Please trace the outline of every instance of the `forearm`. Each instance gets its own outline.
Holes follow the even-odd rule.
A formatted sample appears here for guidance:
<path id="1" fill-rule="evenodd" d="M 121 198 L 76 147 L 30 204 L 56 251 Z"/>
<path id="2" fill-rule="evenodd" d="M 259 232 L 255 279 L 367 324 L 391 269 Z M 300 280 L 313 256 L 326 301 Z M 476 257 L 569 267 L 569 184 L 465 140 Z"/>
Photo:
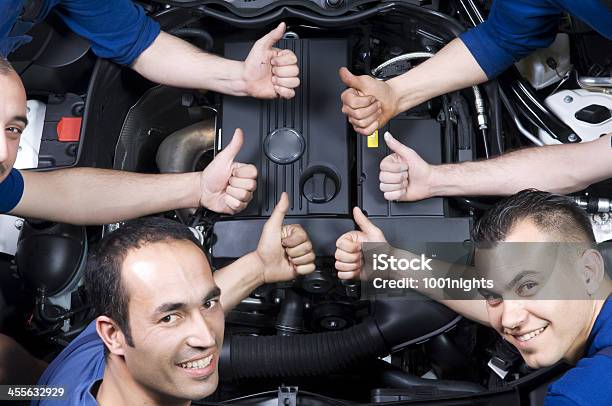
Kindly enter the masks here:
<path id="1" fill-rule="evenodd" d="M 231 264 L 214 272 L 214 278 L 222 293 L 220 298 L 222 307 L 226 313 L 234 307 L 250 294 L 255 289 L 264 283 L 263 277 L 264 273 L 263 265 L 256 253 L 252 252 L 235 261 Z"/>
<path id="2" fill-rule="evenodd" d="M 397 112 L 403 112 L 434 97 L 471 86 L 486 81 L 487 77 L 468 49 L 460 39 L 454 39 L 433 57 L 425 61 L 401 76 L 388 81 L 398 100 Z"/>
<path id="3" fill-rule="evenodd" d="M 456 164 L 433 166 L 430 182 L 430 191 L 432 196 L 491 195 L 510 195 L 527 188 L 533 188 L 558 193 L 569 193 L 583 189 L 593 183 L 609 178 L 612 174 L 612 150 L 610 146 L 610 134 L 597 140 L 587 143 L 526 148 L 489 160 Z"/>
<path id="4" fill-rule="evenodd" d="M 132 68 L 143 76 L 152 81 L 166 85 L 183 88 L 204 89 L 237 96 L 247 96 L 246 84 L 242 75 L 244 62 L 225 59 L 215 55 L 204 52 L 185 41 L 162 31 L 152 44 L 132 63 Z"/>
<path id="5" fill-rule="evenodd" d="M 431 270 L 424 269 L 414 270 L 411 269 L 398 271 L 391 271 L 390 275 L 392 279 L 399 280 L 406 277 L 412 278 L 417 282 L 414 290 L 446 306 L 460 315 L 478 323 L 489 326 L 488 317 L 485 300 L 481 298 L 461 299 L 448 299 L 449 294 L 444 289 L 438 288 L 430 288 L 424 283 L 423 279 L 434 278 L 445 278 L 458 279 L 465 274 L 475 274 L 475 270 L 467 265 L 455 264 L 439 260 L 432 259 L 429 263 Z M 421 256 L 408 251 L 395 248 L 389 249 L 389 255 L 397 259 L 420 260 Z M 476 288 L 466 294 L 469 296 L 475 294 Z"/>
<path id="6" fill-rule="evenodd" d="M 105 224 L 179 208 L 198 207 L 200 195 L 200 173 L 154 175 L 88 168 L 78 168 L 46 172 L 38 172 L 22 171 L 25 185 L 23 197 L 11 214 L 24 217 L 32 217 L 53 221 L 87 225 L 92 224 Z"/>

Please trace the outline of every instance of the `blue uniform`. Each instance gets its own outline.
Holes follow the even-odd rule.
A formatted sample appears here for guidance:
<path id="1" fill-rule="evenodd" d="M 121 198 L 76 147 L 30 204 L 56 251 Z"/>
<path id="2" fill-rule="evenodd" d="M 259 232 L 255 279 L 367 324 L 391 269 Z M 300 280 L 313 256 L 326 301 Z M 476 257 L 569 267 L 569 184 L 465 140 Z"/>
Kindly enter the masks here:
<path id="1" fill-rule="evenodd" d="M 5 57 L 20 46 L 32 40 L 26 33 L 33 25 L 41 21 L 54 9 L 70 29 L 91 42 L 93 52 L 100 57 L 110 59 L 120 64 L 129 65 L 151 44 L 160 32 L 160 27 L 155 21 L 147 17 L 143 9 L 129 0 L 42 0 L 42 5 L 37 16 L 30 20 L 19 19 L 27 0 L 1 0 L 0 5 L 0 54 Z"/>
<path id="2" fill-rule="evenodd" d="M 38 385 L 51 385 L 65 388 L 66 396 L 62 401 L 44 400 L 31 402 L 33 406 L 55 405 L 60 404 L 74 406 L 94 406 L 98 404 L 90 389 L 103 378 L 105 366 L 104 345 L 96 331 L 94 320 L 87 328 L 64 349 L 49 366 L 38 381 Z"/>
<path id="3" fill-rule="evenodd" d="M 544 406 L 612 406 L 612 299 L 608 299 L 597 318 L 590 335 L 587 348 L 586 357 L 579 360 L 575 367 L 570 370 L 562 377 L 549 387 Z"/>
<path id="4" fill-rule="evenodd" d="M 562 13 L 566 12 L 580 19 L 608 39 L 612 39 L 612 0 L 496 0 L 486 21 L 464 34 L 460 37 L 488 77 L 492 78 L 498 75 L 514 62 L 526 56 L 536 49 L 548 47 L 554 40 Z"/>
<path id="5" fill-rule="evenodd" d="M 6 213 L 13 209 L 19 202 L 22 196 L 24 188 L 24 183 L 21 173 L 15 169 L 12 169 L 8 176 L 4 181 L 0 182 L 0 213 Z"/>

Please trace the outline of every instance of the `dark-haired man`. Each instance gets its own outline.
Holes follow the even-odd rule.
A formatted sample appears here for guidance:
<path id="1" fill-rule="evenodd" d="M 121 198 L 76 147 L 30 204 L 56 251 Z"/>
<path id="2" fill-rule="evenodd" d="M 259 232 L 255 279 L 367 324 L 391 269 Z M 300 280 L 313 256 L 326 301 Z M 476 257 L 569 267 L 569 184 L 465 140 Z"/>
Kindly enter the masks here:
<path id="1" fill-rule="evenodd" d="M 223 340 L 224 312 L 232 308 L 253 289 L 262 284 L 289 280 L 314 270 L 314 254 L 306 233 L 297 225 L 282 225 L 289 204 L 285 192 L 264 227 L 257 249 L 212 274 L 205 254 L 188 229 L 174 222 L 153 219 L 130 222 L 105 238 L 89 261 L 86 273 L 86 287 L 100 316 L 53 361 L 38 384 L 66 387 L 68 404 L 83 405 L 189 404 L 191 400 L 203 398 L 215 391 L 218 380 L 218 361 Z"/>
<path id="2" fill-rule="evenodd" d="M 562 360 L 576 366 L 550 387 L 545 402 L 546 406 L 585 405 L 612 405 L 612 393 L 609 389 L 609 383 L 612 379 L 612 300 L 608 297 L 612 291 L 612 283 L 604 270 L 603 258 L 597 249 L 591 225 L 585 213 L 567 197 L 533 190 L 525 190 L 499 202 L 476 223 L 473 232 L 473 239 L 476 244 L 475 267 L 494 281 L 494 288 L 481 290 L 486 300 L 449 300 L 431 290 L 419 289 L 424 293 L 443 303 L 464 316 L 492 327 L 506 340 L 516 347 L 529 367 L 538 368 L 552 365 Z M 364 216 L 357 207 L 353 214 L 362 231 L 351 231 L 337 240 L 336 267 L 340 278 L 356 278 L 362 270 L 361 242 L 385 242 L 384 234 Z M 415 254 L 390 248 L 395 258 L 410 258 Z M 434 269 L 444 263 L 432 261 Z"/>

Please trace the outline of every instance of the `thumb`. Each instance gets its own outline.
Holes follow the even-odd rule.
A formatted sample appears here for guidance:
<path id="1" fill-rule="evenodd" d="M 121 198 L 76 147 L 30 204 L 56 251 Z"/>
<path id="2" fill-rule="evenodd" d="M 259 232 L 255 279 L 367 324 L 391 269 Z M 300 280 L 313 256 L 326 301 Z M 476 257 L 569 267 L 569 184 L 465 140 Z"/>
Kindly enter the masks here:
<path id="1" fill-rule="evenodd" d="M 375 233 L 379 233 L 380 231 L 363 213 L 359 207 L 354 207 L 353 212 L 354 219 L 356 223 L 363 232 L 369 235 Z"/>
<path id="2" fill-rule="evenodd" d="M 269 219 L 266 223 L 266 226 L 268 226 L 280 229 L 282 225 L 284 218 L 289 208 L 289 200 L 287 192 L 283 192 L 271 215 Z"/>
<path id="3" fill-rule="evenodd" d="M 342 67 L 339 71 L 340 78 L 341 80 L 347 87 L 352 88 L 359 90 L 359 79 L 349 71 L 346 67 Z"/>
<path id="4" fill-rule="evenodd" d="M 231 161 L 233 161 L 241 149 L 244 141 L 243 131 L 239 127 L 235 132 L 230 142 L 217 156 L 217 158 L 221 156 Z"/>
<path id="5" fill-rule="evenodd" d="M 408 147 L 403 144 L 393 137 L 390 132 L 386 131 L 384 135 L 385 141 L 390 150 L 396 153 L 402 157 L 406 157 L 411 154 L 412 150 Z"/>
<path id="6" fill-rule="evenodd" d="M 272 48 L 277 42 L 281 40 L 285 32 L 286 28 L 286 24 L 282 21 L 276 28 L 266 35 L 267 36 L 262 37 L 263 43 L 267 48 Z"/>

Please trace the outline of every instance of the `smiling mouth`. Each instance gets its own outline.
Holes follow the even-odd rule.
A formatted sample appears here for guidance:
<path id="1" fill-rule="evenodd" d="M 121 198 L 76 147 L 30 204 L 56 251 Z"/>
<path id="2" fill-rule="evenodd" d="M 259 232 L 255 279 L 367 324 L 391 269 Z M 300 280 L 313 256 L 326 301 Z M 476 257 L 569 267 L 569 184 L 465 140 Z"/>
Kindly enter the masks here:
<path id="1" fill-rule="evenodd" d="M 520 342 L 527 342 L 531 340 L 535 337 L 541 334 L 548 326 L 544 326 L 544 327 L 538 329 L 525 334 L 519 336 L 515 335 L 512 336 L 517 339 Z"/>
<path id="2" fill-rule="evenodd" d="M 195 370 L 199 369 L 203 369 L 209 366 L 213 358 L 213 354 L 210 355 L 196 361 L 192 361 L 184 363 L 181 363 L 177 364 L 180 368 Z"/>

